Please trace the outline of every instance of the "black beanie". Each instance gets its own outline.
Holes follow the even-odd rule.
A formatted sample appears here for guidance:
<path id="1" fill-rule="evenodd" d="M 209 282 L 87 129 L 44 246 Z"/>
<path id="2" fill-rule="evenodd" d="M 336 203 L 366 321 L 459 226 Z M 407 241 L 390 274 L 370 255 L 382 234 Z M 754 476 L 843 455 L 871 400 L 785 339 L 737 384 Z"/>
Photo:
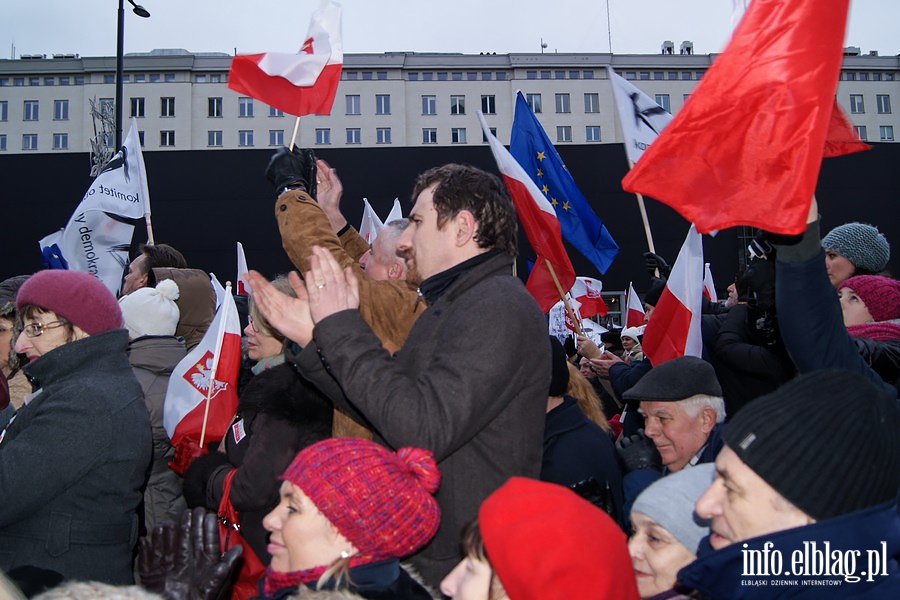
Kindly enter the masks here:
<path id="1" fill-rule="evenodd" d="M 563 396 L 567 389 L 569 381 L 568 361 L 563 346 L 556 337 L 550 336 L 550 340 L 552 351 L 552 375 L 549 389 L 548 396 Z"/>
<path id="2" fill-rule="evenodd" d="M 815 520 L 826 519 L 874 506 L 894 499 L 900 486 L 900 411 L 896 400 L 862 375 L 847 371 L 829 370 L 802 375 L 767 395 L 758 398 L 737 413 L 724 429 L 724 441 L 744 463 L 785 498 Z"/>
<path id="3" fill-rule="evenodd" d="M 666 280 L 659 278 L 652 278 L 650 287 L 644 296 L 644 303 L 651 306 L 655 307 L 659 300 L 666 286 Z"/>

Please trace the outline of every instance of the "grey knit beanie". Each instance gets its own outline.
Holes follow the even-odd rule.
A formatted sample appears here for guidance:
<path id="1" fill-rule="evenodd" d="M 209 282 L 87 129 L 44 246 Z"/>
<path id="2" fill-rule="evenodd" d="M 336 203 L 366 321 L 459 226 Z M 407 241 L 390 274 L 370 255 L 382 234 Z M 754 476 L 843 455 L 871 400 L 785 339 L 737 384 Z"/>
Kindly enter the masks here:
<path id="1" fill-rule="evenodd" d="M 767 395 L 757 398 L 736 414 L 724 429 L 724 442 L 750 468 L 780 494 L 812 518 L 822 520 L 871 507 L 894 499 L 900 486 L 900 415 L 896 398 L 862 375 L 848 371 L 824 370 L 801 375 Z"/>
<path id="2" fill-rule="evenodd" d="M 695 554 L 701 539 L 709 533 L 708 520 L 701 519 L 694 511 L 694 505 L 699 498 L 710 486 L 714 478 L 715 464 L 705 463 L 691 467 L 687 467 L 675 473 L 662 477 L 647 488 L 637 497 L 632 507 L 632 513 L 639 512 L 649 517 L 674 536 L 682 545 Z"/>
<path id="3" fill-rule="evenodd" d="M 841 225 L 831 230 L 822 240 L 821 244 L 824 249 L 829 249 L 844 257 L 858 269 L 862 269 L 870 274 L 876 274 L 884 270 L 890 258 L 890 246 L 884 235 L 874 226 L 856 222 Z"/>

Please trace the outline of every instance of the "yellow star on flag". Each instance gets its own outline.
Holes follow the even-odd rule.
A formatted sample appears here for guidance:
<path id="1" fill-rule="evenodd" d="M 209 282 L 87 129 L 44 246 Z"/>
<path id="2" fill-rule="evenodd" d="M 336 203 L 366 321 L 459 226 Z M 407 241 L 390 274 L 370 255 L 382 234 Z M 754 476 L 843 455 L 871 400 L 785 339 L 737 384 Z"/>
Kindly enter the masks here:
<path id="1" fill-rule="evenodd" d="M 537 155 L 537 160 L 541 161 L 545 159 L 546 157 L 545 153 L 543 152 L 538 152 Z"/>
<path id="2" fill-rule="evenodd" d="M 551 203 L 554 207 L 558 205 L 558 200 L 555 198 L 551 198 Z"/>
<path id="3" fill-rule="evenodd" d="M 541 177 L 543 176 L 543 171 L 539 168 L 537 171 L 537 172 L 536 176 L 540 178 Z"/>
<path id="4" fill-rule="evenodd" d="M 549 189 L 547 185 L 546 184 L 542 186 L 542 192 L 546 194 L 549 192 Z"/>
<path id="5" fill-rule="evenodd" d="M 563 206 L 563 210 L 568 211 L 570 207 L 570 205 L 568 201 L 564 201 Z"/>

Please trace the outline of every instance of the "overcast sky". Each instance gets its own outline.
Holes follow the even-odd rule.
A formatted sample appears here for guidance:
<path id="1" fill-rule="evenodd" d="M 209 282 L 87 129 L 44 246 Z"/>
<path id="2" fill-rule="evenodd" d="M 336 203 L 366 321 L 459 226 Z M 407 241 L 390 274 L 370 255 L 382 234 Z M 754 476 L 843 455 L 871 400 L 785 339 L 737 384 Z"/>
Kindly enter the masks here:
<path id="1" fill-rule="evenodd" d="M 344 49 L 347 53 L 398 51 L 479 53 L 539 52 L 542 38 L 547 45 L 546 52 L 607 52 L 610 48 L 607 21 L 607 0 L 343 0 L 343 27 Z M 320 0 L 141 0 L 153 16 L 145 20 L 132 13 L 126 1 L 125 52 L 144 52 L 157 48 L 182 48 L 194 52 L 251 53 L 265 51 L 296 52 L 305 35 L 311 14 Z M 0 58 L 10 58 L 13 44 L 16 54 L 78 53 L 83 56 L 115 56 L 116 47 L 116 0 L 0 0 Z M 677 49 L 683 39 L 693 41 L 696 55 L 721 51 L 730 36 L 733 0 L 608 0 L 613 53 L 659 53 L 662 40 L 673 40 Z M 864 53 L 877 49 L 881 55 L 900 55 L 900 36 L 895 32 L 900 21 L 900 0 L 852 0 L 845 45 L 859 46 Z"/>

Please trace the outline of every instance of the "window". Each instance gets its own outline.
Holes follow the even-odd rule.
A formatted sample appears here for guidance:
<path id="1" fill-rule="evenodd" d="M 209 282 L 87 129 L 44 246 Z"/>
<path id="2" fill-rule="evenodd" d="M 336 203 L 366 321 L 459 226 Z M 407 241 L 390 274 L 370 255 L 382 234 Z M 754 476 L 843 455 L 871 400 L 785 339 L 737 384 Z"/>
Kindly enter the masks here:
<path id="1" fill-rule="evenodd" d="M 881 81 L 882 79 L 882 74 L 878 72 L 874 72 L 872 75 L 873 82 L 874 81 Z"/>
<path id="2" fill-rule="evenodd" d="M 357 144 L 361 144 L 361 130 L 358 128 L 346 128 L 346 144 L 350 145 Z"/>
<path id="3" fill-rule="evenodd" d="M 64 150 L 68 149 L 68 133 L 53 133 L 53 150 Z"/>
<path id="4" fill-rule="evenodd" d="M 219 147 L 223 146 L 223 132 L 220 130 L 209 130 L 208 133 L 208 147 Z"/>
<path id="5" fill-rule="evenodd" d="M 556 93 L 555 96 L 555 101 L 556 113 L 571 113 L 570 104 L 570 95 L 567 93 Z"/>
<path id="6" fill-rule="evenodd" d="M 693 76 L 692 78 L 693 73 L 689 71 L 683 71 L 685 72 L 681 72 L 681 79 L 684 80 L 692 80 Z"/>
<path id="7" fill-rule="evenodd" d="M 197 74 L 195 77 L 195 83 L 205 83 L 206 81 L 206 75 L 204 74 Z"/>
<path id="8" fill-rule="evenodd" d="M 8 101 L 4 100 L 0 102 L 0 121 L 8 121 Z"/>
<path id="9" fill-rule="evenodd" d="M 116 82 L 115 79 L 115 75 L 113 74 L 106 74 L 103 79 L 105 84 L 113 84 Z"/>
<path id="10" fill-rule="evenodd" d="M 269 109 L 269 117 L 284 117 L 284 112 L 281 110 L 277 108 L 270 106 Z"/>
<path id="11" fill-rule="evenodd" d="M 557 126 L 557 142 L 572 142 L 572 130 L 571 126 Z"/>
<path id="12" fill-rule="evenodd" d="M 526 99 L 527 103 L 534 113 L 538 114 L 542 112 L 541 94 L 527 94 Z"/>
<path id="13" fill-rule="evenodd" d="M 99 107 L 101 114 L 106 115 L 113 115 L 115 111 L 115 100 L 112 98 L 99 98 Z"/>
<path id="14" fill-rule="evenodd" d="M 683 103 L 686 103 L 691 95 L 690 93 L 687 93 L 683 94 Z"/>
<path id="15" fill-rule="evenodd" d="M 507 80 L 507 74 L 504 70 L 503 72 L 496 72 L 496 80 L 499 81 L 503 81 Z"/>
<path id="16" fill-rule="evenodd" d="M 565 79 L 565 71 L 561 70 L 558 70 L 554 71 L 554 79 Z"/>
<path id="17" fill-rule="evenodd" d="M 411 81 L 418 81 L 419 79 L 419 73 L 417 72 L 409 72 L 407 75 L 408 80 Z"/>
<path id="18" fill-rule="evenodd" d="M 376 115 L 387 115 L 391 114 L 390 103 L 390 95 L 386 94 L 378 94 L 375 96 L 376 104 Z"/>
<path id="19" fill-rule="evenodd" d="M 372 72 L 370 71 L 365 71 L 363 72 L 362 73 L 362 79 L 365 80 L 372 80 Z"/>
<path id="20" fill-rule="evenodd" d="M 67 86 L 70 85 L 70 78 L 66 76 L 60 76 L 59 81 L 59 85 L 63 86 Z"/>
<path id="21" fill-rule="evenodd" d="M 69 116 L 69 101 L 65 99 L 63 100 L 54 100 L 54 120 L 68 120 Z"/>
<path id="22" fill-rule="evenodd" d="M 531 80 L 533 80 L 537 79 L 537 71 L 529 70 L 531 71 L 526 71 L 526 79 Z"/>
<path id="23" fill-rule="evenodd" d="M 667 79 L 670 80 L 677 80 L 678 78 L 678 72 L 676 71 L 669 71 L 671 72 L 667 72 Z"/>
<path id="24" fill-rule="evenodd" d="M 664 76 L 663 72 L 658 71 L 654 71 L 653 74 L 653 79 L 656 80 L 663 80 Z"/>
<path id="25" fill-rule="evenodd" d="M 861 114 L 865 112 L 864 105 L 863 96 L 851 94 L 850 97 L 850 101 L 851 113 L 856 114 Z"/>
<path id="26" fill-rule="evenodd" d="M 38 138 L 37 134 L 23 134 L 22 139 L 22 150 L 38 150 Z"/>
<path id="27" fill-rule="evenodd" d="M 208 97 L 208 117 L 213 118 L 221 118 L 223 115 L 223 97 Z"/>
<path id="28" fill-rule="evenodd" d="M 316 145 L 327 145 L 331 144 L 331 132 L 330 128 L 318 128 L 315 130 L 316 134 Z"/>
<path id="29" fill-rule="evenodd" d="M 436 95 L 421 95 L 422 105 L 422 115 L 436 115 Z"/>
<path id="30" fill-rule="evenodd" d="M 891 112 L 890 95 L 876 95 L 876 99 L 877 111 L 880 114 L 890 114 Z"/>
<path id="31" fill-rule="evenodd" d="M 387 127 L 388 128 L 376 128 L 376 144 L 391 144 L 391 128 Z"/>
<path id="32" fill-rule="evenodd" d="M 167 82 L 175 82 L 175 74 L 173 73 L 166 73 L 164 76 L 164 81 Z"/>
<path id="33" fill-rule="evenodd" d="M 585 132 L 585 136 L 586 142 L 601 142 L 601 129 L 599 125 L 595 126 L 586 126 Z"/>
<path id="34" fill-rule="evenodd" d="M 671 112 L 670 109 L 670 98 L 669 94 L 655 94 L 655 102 L 667 112 Z"/>
<path id="35" fill-rule="evenodd" d="M 163 97 L 160 99 L 161 103 L 160 117 L 175 117 L 175 97 Z"/>
<path id="36" fill-rule="evenodd" d="M 135 98 L 131 98 L 130 101 L 131 108 L 130 115 L 131 117 L 142 118 L 145 116 L 145 98 L 141 97 L 137 97 Z"/>
<path id="37" fill-rule="evenodd" d="M 387 71 L 377 71 L 376 74 L 376 79 L 381 80 L 386 80 L 387 78 Z"/>
<path id="38" fill-rule="evenodd" d="M 269 146 L 284 146 L 284 130 L 269 130 Z"/>
<path id="39" fill-rule="evenodd" d="M 549 80 L 551 77 L 551 72 L 548 70 L 542 70 L 540 73 L 540 78 L 543 80 Z"/>
<path id="40" fill-rule="evenodd" d="M 145 132 L 139 130 L 138 134 L 139 140 L 139 142 L 142 148 L 144 145 L 144 138 Z"/>
<path id="41" fill-rule="evenodd" d="M 210 82 L 213 83 L 221 83 L 222 81 L 222 75 L 220 74 L 211 74 L 210 77 Z"/>
<path id="42" fill-rule="evenodd" d="M 253 130 L 238 130 L 238 145 L 242 147 L 246 147 L 253 146 Z"/>
<path id="43" fill-rule="evenodd" d="M 345 95 L 346 109 L 346 115 L 357 115 L 361 114 L 360 95 Z"/>
<path id="44" fill-rule="evenodd" d="M 103 133 L 102 136 L 102 144 L 108 148 L 112 148 L 114 142 L 114 138 L 112 133 Z"/>
<path id="45" fill-rule="evenodd" d="M 569 79 L 579 79 L 580 77 L 580 71 L 574 70 L 570 70 L 568 76 L 569 74 Z"/>
<path id="46" fill-rule="evenodd" d="M 350 71 L 349 72 L 345 71 L 343 75 L 346 80 L 357 80 L 358 78 L 358 72 Z"/>
<path id="47" fill-rule="evenodd" d="M 423 128 L 422 133 L 422 144 L 437 144 L 437 128 Z"/>
<path id="48" fill-rule="evenodd" d="M 584 113 L 600 113 L 599 100 L 599 93 L 584 93 Z"/>
<path id="49" fill-rule="evenodd" d="M 152 83 L 156 83 L 160 81 L 160 75 L 158 74 L 150 74 L 149 77 L 149 81 Z"/>
<path id="50" fill-rule="evenodd" d="M 879 126 L 880 137 L 880 141 L 894 141 L 893 127 L 891 126 Z"/>
<path id="51" fill-rule="evenodd" d="M 495 127 L 489 127 L 489 130 L 491 134 L 495 137 L 497 136 L 497 128 Z M 486 135 L 482 129 L 482 142 L 487 144 L 488 140 L 488 139 Z"/>
<path id="52" fill-rule="evenodd" d="M 51 86 L 55 85 L 55 78 L 53 77 L 44 77 L 44 85 L 47 86 Z"/>
<path id="53" fill-rule="evenodd" d="M 450 95 L 450 115 L 465 115 L 465 95 Z"/>
<path id="54" fill-rule="evenodd" d="M 477 81 L 478 76 L 478 72 L 467 72 L 466 75 L 466 79 L 469 81 Z"/>
<path id="55" fill-rule="evenodd" d="M 862 81 L 867 81 L 868 79 L 868 73 L 864 72 L 860 72 L 862 73 L 859 73 L 859 80 Z"/>
<path id="56" fill-rule="evenodd" d="M 464 144 L 467 142 L 466 135 L 466 128 L 451 128 L 451 143 L 456 144 Z"/>
<path id="57" fill-rule="evenodd" d="M 175 130 L 165 130 L 160 132 L 160 147 L 175 147 Z"/>
<path id="58" fill-rule="evenodd" d="M 451 77 L 453 81 L 461 81 L 462 79 L 462 72 L 451 72 Z"/>
<path id="59" fill-rule="evenodd" d="M 492 73 L 490 72 L 482 72 L 481 75 L 481 80 L 486 81 L 490 81 L 492 78 Z"/>
<path id="60" fill-rule="evenodd" d="M 650 72 L 648 71 L 642 71 L 640 72 L 639 73 L 639 79 L 642 80 L 650 80 Z"/>
<path id="61" fill-rule="evenodd" d="M 494 95 L 481 95 L 481 110 L 483 114 L 496 114 L 496 104 Z"/>
<path id="62" fill-rule="evenodd" d="M 24 103 L 24 121 L 37 121 L 39 117 L 39 102 L 36 100 L 25 100 Z"/>
<path id="63" fill-rule="evenodd" d="M 239 97 L 239 117 L 253 117 L 253 99 L 249 97 Z"/>
<path id="64" fill-rule="evenodd" d="M 421 74 L 424 81 L 432 81 L 434 78 L 434 73 L 430 72 L 425 72 Z"/>
<path id="65" fill-rule="evenodd" d="M 74 79 L 74 85 L 79 86 L 83 86 L 84 84 L 84 76 L 75 76 Z"/>
<path id="66" fill-rule="evenodd" d="M 24 86 L 24 78 L 22 77 L 14 77 L 13 80 L 13 85 L 17 87 Z"/>
<path id="67" fill-rule="evenodd" d="M 6 134 L 0 134 L 0 151 L 6 151 L 7 149 L 7 138 Z"/>
<path id="68" fill-rule="evenodd" d="M 865 141 L 867 141 L 867 135 L 866 126 L 854 126 L 854 128 L 860 140 Z"/>
<path id="69" fill-rule="evenodd" d="M 146 81 L 146 75 L 144 74 L 136 74 L 135 73 L 134 78 L 135 83 L 142 83 Z"/>

